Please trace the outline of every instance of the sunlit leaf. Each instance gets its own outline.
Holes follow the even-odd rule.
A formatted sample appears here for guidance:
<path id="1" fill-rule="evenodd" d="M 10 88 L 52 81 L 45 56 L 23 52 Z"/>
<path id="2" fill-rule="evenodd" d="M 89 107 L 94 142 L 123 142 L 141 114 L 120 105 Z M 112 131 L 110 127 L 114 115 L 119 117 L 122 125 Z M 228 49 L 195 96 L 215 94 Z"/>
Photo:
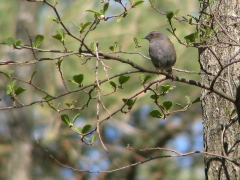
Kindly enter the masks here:
<path id="1" fill-rule="evenodd" d="M 176 86 L 168 85 L 160 85 L 161 90 L 162 88 L 163 94 L 165 94 L 174 89 Z"/>
<path id="2" fill-rule="evenodd" d="M 93 144 L 94 144 L 95 140 L 96 140 L 96 136 L 95 135 L 91 135 L 91 139 L 90 143 Z"/>
<path id="3" fill-rule="evenodd" d="M 11 78 L 13 73 L 15 72 L 12 70 L 7 71 L 1 70 L 0 69 L 0 73 L 1 73 L 8 77 L 9 78 Z"/>
<path id="4" fill-rule="evenodd" d="M 188 104 L 192 103 L 190 101 L 190 97 L 189 96 L 185 96 L 185 98 L 187 102 L 187 104 Z"/>
<path id="5" fill-rule="evenodd" d="M 23 41 L 19 39 L 19 40 L 16 41 L 15 46 L 20 46 L 22 42 Z"/>
<path id="6" fill-rule="evenodd" d="M 139 5 L 145 1 L 138 1 L 134 3 L 133 2 L 132 7 L 135 7 Z"/>
<path id="7" fill-rule="evenodd" d="M 82 133 L 82 128 L 80 127 L 76 127 L 78 128 L 74 128 L 75 131 L 80 134 Z"/>
<path id="8" fill-rule="evenodd" d="M 37 35 L 35 39 L 35 45 L 34 43 L 35 47 L 39 47 L 42 43 L 44 40 L 44 36 L 42 35 Z"/>
<path id="9" fill-rule="evenodd" d="M 13 95 L 16 88 L 16 80 L 13 81 L 8 83 L 6 87 L 6 94 L 9 95 Z"/>
<path id="10" fill-rule="evenodd" d="M 4 40 L 3 39 L 3 43 L 10 46 L 14 46 L 15 42 L 15 40 L 11 37 L 8 38 Z"/>
<path id="11" fill-rule="evenodd" d="M 65 37 L 64 30 L 62 29 L 58 30 L 57 29 L 57 34 L 53 36 L 51 36 L 58 40 L 60 41 L 64 41 Z"/>
<path id="12" fill-rule="evenodd" d="M 86 10 L 86 11 L 96 14 L 97 16 L 101 16 L 102 14 L 96 11 L 92 10 Z"/>
<path id="13" fill-rule="evenodd" d="M 86 23 L 81 25 L 80 31 L 82 32 L 92 23 L 90 22 L 86 22 Z"/>
<path id="14" fill-rule="evenodd" d="M 79 113 L 75 115 L 72 121 L 73 124 L 75 120 L 79 117 L 80 113 Z M 76 102 L 75 100 L 74 103 Z"/>
<path id="15" fill-rule="evenodd" d="M 51 15 L 49 15 L 48 18 L 56 22 L 57 20 L 57 18 L 55 16 Z"/>

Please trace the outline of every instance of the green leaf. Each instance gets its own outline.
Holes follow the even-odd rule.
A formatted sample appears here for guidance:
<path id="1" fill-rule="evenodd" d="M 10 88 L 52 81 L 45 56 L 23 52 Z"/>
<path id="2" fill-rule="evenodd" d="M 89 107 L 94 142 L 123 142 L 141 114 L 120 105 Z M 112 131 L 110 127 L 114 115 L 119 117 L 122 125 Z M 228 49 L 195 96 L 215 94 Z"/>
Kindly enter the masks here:
<path id="1" fill-rule="evenodd" d="M 55 16 L 51 15 L 49 15 L 48 18 L 56 22 L 57 22 L 57 18 Z"/>
<path id="2" fill-rule="evenodd" d="M 141 47 L 140 42 L 135 36 L 134 39 L 133 39 L 135 43 L 135 48 L 140 48 Z"/>
<path id="3" fill-rule="evenodd" d="M 15 90 L 15 94 L 18 95 L 22 93 L 27 89 L 22 87 L 17 87 Z"/>
<path id="4" fill-rule="evenodd" d="M 152 6 L 153 4 L 154 6 L 155 0 L 149 0 L 149 2 Z"/>
<path id="5" fill-rule="evenodd" d="M 74 21 L 70 21 L 80 32 L 81 26 L 82 25 L 84 24 L 82 22 L 80 25 L 80 26 L 76 23 Z"/>
<path id="6" fill-rule="evenodd" d="M 60 41 L 62 41 L 62 36 L 59 34 L 55 34 L 57 35 L 51 36 Z"/>
<path id="7" fill-rule="evenodd" d="M 53 37 L 58 40 L 62 42 L 63 40 L 64 42 L 65 36 L 64 31 L 65 30 L 61 29 L 56 31 L 58 33 L 55 35 L 51 37 Z"/>
<path id="8" fill-rule="evenodd" d="M 132 108 L 135 103 L 137 99 L 136 97 L 133 101 L 133 99 L 124 99 L 126 98 L 122 99 L 125 104 L 127 105 L 129 110 Z"/>
<path id="9" fill-rule="evenodd" d="M 92 42 L 91 41 L 90 46 L 91 51 L 95 52 L 96 50 L 96 43 Z"/>
<path id="10" fill-rule="evenodd" d="M 69 127 L 71 124 L 68 114 L 67 116 L 67 114 L 63 114 L 62 116 L 61 114 L 61 118 L 63 122 L 65 122 Z"/>
<path id="11" fill-rule="evenodd" d="M 138 1 L 134 3 L 133 2 L 132 7 L 135 7 L 139 5 L 145 1 Z"/>
<path id="12" fill-rule="evenodd" d="M 118 43 L 116 42 L 114 42 L 114 45 L 109 47 L 109 48 L 111 51 L 116 52 L 117 46 L 118 48 Z"/>
<path id="13" fill-rule="evenodd" d="M 236 111 L 236 109 L 235 108 L 231 111 L 230 116 L 231 117 Z"/>
<path id="14" fill-rule="evenodd" d="M 213 32 L 213 31 L 210 27 L 206 27 L 205 31 L 205 35 L 208 36 L 210 36 Z"/>
<path id="15" fill-rule="evenodd" d="M 228 115 L 230 118 L 231 108 L 230 106 L 229 106 L 227 106 L 226 109 Z"/>
<path id="16" fill-rule="evenodd" d="M 177 15 L 179 13 L 180 9 L 177 9 L 174 13 L 174 15 Z"/>
<path id="17" fill-rule="evenodd" d="M 79 30 L 80 30 L 81 33 L 85 31 L 84 30 L 92 23 L 90 22 L 86 22 L 86 23 L 79 25 L 81 26 Z"/>
<path id="18" fill-rule="evenodd" d="M 8 38 L 4 40 L 3 39 L 3 43 L 10 46 L 14 46 L 15 44 L 15 40 L 11 37 Z"/>
<path id="19" fill-rule="evenodd" d="M 60 68 L 63 61 L 63 57 L 62 59 L 57 60 L 56 65 Z"/>
<path id="20" fill-rule="evenodd" d="M 73 124 L 75 120 L 79 117 L 80 113 L 79 113 L 75 115 L 72 121 Z M 75 100 L 74 102 L 76 102 Z"/>
<path id="21" fill-rule="evenodd" d="M 168 11 L 167 10 L 166 15 L 167 18 L 170 22 L 171 20 L 174 16 L 174 12 L 172 11 Z"/>
<path id="22" fill-rule="evenodd" d="M 172 101 L 165 101 L 161 104 L 163 104 L 164 109 L 168 111 L 172 106 Z"/>
<path id="23" fill-rule="evenodd" d="M 93 144 L 94 144 L 95 140 L 96 140 L 96 136 L 95 135 L 91 135 L 91 139 L 90 143 Z"/>
<path id="24" fill-rule="evenodd" d="M 1 73 L 8 77 L 8 78 L 12 78 L 12 74 L 15 72 L 12 70 L 7 71 L 1 70 L 0 69 L 0 73 Z"/>
<path id="25" fill-rule="evenodd" d="M 193 104 L 200 102 L 200 97 L 197 98 L 192 101 L 192 105 Z"/>
<path id="26" fill-rule="evenodd" d="M 119 22 L 124 18 L 121 17 L 117 19 L 117 22 Z"/>
<path id="27" fill-rule="evenodd" d="M 117 87 L 117 86 L 115 82 L 111 81 L 110 80 L 110 84 L 114 89 L 115 91 Z"/>
<path id="28" fill-rule="evenodd" d="M 114 50 L 115 52 L 118 46 L 118 42 L 114 42 L 113 48 L 114 46 Z"/>
<path id="29" fill-rule="evenodd" d="M 81 86 L 84 79 L 84 75 L 82 74 L 77 75 L 73 76 L 73 80 L 78 84 Z"/>
<path id="30" fill-rule="evenodd" d="M 16 41 L 15 46 L 20 46 L 22 42 L 20 39 Z"/>
<path id="31" fill-rule="evenodd" d="M 189 19 L 189 24 L 192 24 L 192 18 Z"/>
<path id="32" fill-rule="evenodd" d="M 140 74 L 139 79 L 142 84 L 146 84 L 146 82 L 153 76 L 148 75 L 144 76 L 146 75 L 141 75 Z"/>
<path id="33" fill-rule="evenodd" d="M 11 96 L 16 95 L 17 96 L 25 91 L 26 89 L 22 87 L 17 87 L 16 84 L 16 80 L 13 81 L 8 83 L 6 87 L 6 94 Z"/>
<path id="34" fill-rule="evenodd" d="M 70 108 L 74 108 L 75 104 L 77 101 L 73 101 L 69 103 L 64 103 Z"/>
<path id="35" fill-rule="evenodd" d="M 151 75 L 147 75 L 144 79 L 144 83 L 143 81 L 144 85 L 152 76 Z"/>
<path id="36" fill-rule="evenodd" d="M 34 45 L 35 47 L 39 47 L 42 43 L 44 40 L 44 36 L 42 35 L 38 35 L 35 37 L 35 41 Z"/>
<path id="37" fill-rule="evenodd" d="M 171 31 L 168 27 L 166 30 L 170 32 L 172 34 L 173 34 L 172 29 Z"/>
<path id="38" fill-rule="evenodd" d="M 187 104 L 191 104 L 189 96 L 185 96 L 185 98 L 187 102 Z"/>
<path id="39" fill-rule="evenodd" d="M 97 16 L 101 16 L 102 14 L 96 11 L 92 10 L 86 10 L 86 11 L 96 14 Z"/>
<path id="40" fill-rule="evenodd" d="M 235 107 L 233 110 L 230 106 L 227 106 L 226 109 L 228 116 L 231 117 L 236 111 Z"/>
<path id="41" fill-rule="evenodd" d="M 30 82 L 31 80 L 32 82 L 33 78 L 37 72 L 38 71 L 34 71 L 31 76 Z"/>
<path id="42" fill-rule="evenodd" d="M 43 99 L 49 101 L 47 100 L 52 100 L 52 97 L 48 95 L 43 98 Z"/>
<path id="43" fill-rule="evenodd" d="M 74 128 L 74 129 L 77 133 L 82 134 L 82 128 L 80 127 L 76 127 L 78 128 Z"/>
<path id="44" fill-rule="evenodd" d="M 153 110 L 149 113 L 152 117 L 157 118 L 162 118 L 163 116 L 160 112 L 159 110 Z"/>
<path id="45" fill-rule="evenodd" d="M 117 19 L 117 22 L 119 22 L 126 17 L 127 17 L 128 13 L 124 13 L 121 17 Z"/>
<path id="46" fill-rule="evenodd" d="M 112 46 L 110 46 L 109 49 L 114 52 L 114 47 Z"/>
<path id="47" fill-rule="evenodd" d="M 154 94 L 149 97 L 152 99 L 157 100 L 160 96 L 155 94 Z"/>
<path id="48" fill-rule="evenodd" d="M 182 104 L 178 103 L 176 103 L 176 105 L 181 107 L 182 109 L 184 106 Z"/>
<path id="49" fill-rule="evenodd" d="M 174 89 L 176 86 L 168 85 L 160 85 L 160 87 L 163 92 L 163 94 L 165 94 Z"/>
<path id="50" fill-rule="evenodd" d="M 82 134 L 86 134 L 91 128 L 91 125 L 87 124 L 89 125 L 85 125 L 82 130 Z"/>
<path id="51" fill-rule="evenodd" d="M 186 42 L 188 45 L 191 44 L 195 43 L 199 36 L 199 32 L 194 32 L 196 33 L 192 33 L 184 37 L 184 38 L 186 41 Z"/>
<path id="52" fill-rule="evenodd" d="M 123 76 L 120 76 L 118 80 L 121 85 L 122 85 L 127 82 L 130 78 L 130 76 L 126 76 L 122 75 Z"/>
<path id="53" fill-rule="evenodd" d="M 13 95 L 15 91 L 16 87 L 16 80 L 13 81 L 8 83 L 6 87 L 6 94 L 9 95 Z"/>
<path id="54" fill-rule="evenodd" d="M 109 2 L 108 2 L 104 4 L 103 9 L 103 13 L 105 14 L 108 9 L 109 6 Z"/>

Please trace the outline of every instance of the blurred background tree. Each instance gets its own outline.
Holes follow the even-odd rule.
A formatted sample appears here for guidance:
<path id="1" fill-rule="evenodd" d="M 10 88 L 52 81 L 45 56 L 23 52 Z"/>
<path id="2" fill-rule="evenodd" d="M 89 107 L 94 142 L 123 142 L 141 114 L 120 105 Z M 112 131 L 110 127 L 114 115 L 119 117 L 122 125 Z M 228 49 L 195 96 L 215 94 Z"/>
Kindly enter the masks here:
<path id="1" fill-rule="evenodd" d="M 54 101 L 55 106 L 61 102 L 60 109 L 67 109 L 59 113 L 45 103 L 17 109 L 7 110 L 1 110 L 0 133 L 0 164 L 1 168 L 0 179 L 34 179 L 38 180 L 47 179 L 92 179 L 127 179 L 131 180 L 152 179 L 188 179 L 204 179 L 203 159 L 202 155 L 173 159 L 159 159 L 123 170 L 110 173 L 84 173 L 74 172 L 56 163 L 42 147 L 44 147 L 60 162 L 75 168 L 93 171 L 109 170 L 128 165 L 149 157 L 164 155 L 161 151 L 145 151 L 129 150 L 127 146 L 137 149 L 156 147 L 163 147 L 175 149 L 184 152 L 203 149 L 202 135 L 201 112 L 200 103 L 193 106 L 186 112 L 181 112 L 168 116 L 166 120 L 159 118 L 152 118 L 148 113 L 157 107 L 150 98 L 150 92 L 139 96 L 131 112 L 126 114 L 120 113 L 101 125 L 101 132 L 103 141 L 109 151 L 105 150 L 98 138 L 93 146 L 88 146 L 81 141 L 78 135 L 72 131 L 61 121 L 60 114 L 68 114 L 71 118 L 81 112 L 74 125 L 82 127 L 87 124 L 96 125 L 96 101 L 91 102 L 88 107 L 82 111 L 69 109 L 65 104 L 76 100 L 75 107 L 82 107 L 88 98 L 87 93 L 77 92 L 68 95 Z M 197 51 L 192 48 L 187 48 L 179 44 L 177 40 L 166 29 L 170 27 L 166 17 L 159 14 L 150 6 L 150 2 L 146 1 L 129 12 L 128 16 L 119 22 L 115 18 L 108 21 L 101 21 L 98 27 L 92 31 L 86 40 L 86 44 L 99 41 L 99 52 L 111 53 L 110 48 L 116 41 L 122 52 L 139 52 L 148 55 L 148 42 L 140 39 L 153 30 L 162 31 L 168 35 L 175 46 L 178 58 L 174 67 L 191 71 L 199 71 Z M 57 49 L 64 50 L 62 44 L 52 38 L 61 27 L 48 17 L 54 14 L 53 10 L 43 3 L 32 3 L 25 1 L 13 1 L 1 0 L 0 5 L 1 13 L 0 26 L 0 40 L 10 37 L 23 40 L 24 44 L 30 44 L 28 33 L 33 37 L 40 33 L 46 37 L 40 49 Z M 0 66 L 1 71 L 14 70 L 14 75 L 20 79 L 29 80 L 34 71 L 36 71 L 33 82 L 43 90 L 55 96 L 67 92 L 59 71 L 54 61 L 42 61 L 44 62 L 21 66 Z M 95 20 L 93 14 L 85 10 L 99 10 L 104 4 L 100 1 L 70 1 L 59 0 L 56 6 L 63 21 L 71 32 L 79 36 L 78 29 L 73 25 Z M 84 64 L 86 59 L 75 56 L 65 57 L 61 67 L 66 85 L 70 90 L 74 90 L 77 86 L 67 80 L 78 74 L 85 74 L 84 85 L 94 81 L 95 61 L 88 61 Z M 111 113 L 117 110 L 123 103 L 122 98 L 129 98 L 141 89 L 138 73 L 132 75 L 127 85 L 121 90 L 102 100 L 105 106 Z M 184 0 L 180 2 L 172 1 L 156 1 L 156 8 L 164 12 L 180 9 L 178 16 L 189 14 L 198 17 L 198 1 L 188 1 Z M 178 87 L 165 96 L 161 97 L 161 101 L 172 99 L 176 103 L 186 104 L 186 95 L 193 99 L 197 98 L 201 92 L 199 88 L 186 86 L 176 82 L 167 83 Z M 28 50 L 16 50 L 12 51 L 12 47 L 0 46 L 0 61 L 30 61 L 34 59 L 32 51 Z M 0 90 L 0 107 L 12 106 L 11 98 L 6 95 L 6 84 L 11 81 L 1 73 Z M 28 87 L 26 92 L 18 98 L 28 103 L 43 98 L 44 93 L 38 92 L 32 87 Z M 114 61 L 106 61 L 106 65 L 113 68 L 107 72 L 109 76 L 131 70 L 128 65 Z M 146 69 L 155 70 L 151 62 L 137 55 L 121 54 L 121 57 L 125 57 Z M 194 31 L 193 27 L 179 23 L 173 24 L 177 29 L 176 33 L 180 39 Z M 118 3 L 111 1 L 107 15 L 118 14 L 123 10 Z M 67 36 L 66 46 L 71 50 L 77 51 L 79 47 L 79 42 Z M 177 73 L 182 77 L 198 80 L 198 76 L 185 73 Z M 112 86 L 107 84 L 102 86 L 106 94 L 112 92 Z M 141 40 L 141 48 L 135 49 L 134 36 Z M 108 116 L 108 112 L 102 107 L 100 113 L 100 119 Z M 107 78 L 102 68 L 99 72 L 100 79 Z M 162 75 L 152 75 L 151 81 L 158 79 Z M 41 147 L 36 143 L 36 137 L 40 141 Z M 123 4 L 131 2 L 122 0 Z M 45 54 L 38 53 L 41 58 Z"/>

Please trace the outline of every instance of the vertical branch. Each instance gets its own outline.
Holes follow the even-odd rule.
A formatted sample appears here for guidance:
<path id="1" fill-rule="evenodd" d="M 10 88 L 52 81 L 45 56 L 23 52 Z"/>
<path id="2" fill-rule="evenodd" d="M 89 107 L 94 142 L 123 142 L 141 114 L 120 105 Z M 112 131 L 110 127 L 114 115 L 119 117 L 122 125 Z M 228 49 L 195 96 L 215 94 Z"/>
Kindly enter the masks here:
<path id="1" fill-rule="evenodd" d="M 63 58 L 62 58 L 58 60 L 57 65 L 58 70 L 60 74 L 60 76 L 62 80 L 64 86 L 68 93 L 69 91 L 69 90 L 63 76 L 63 73 L 61 68 L 61 64 L 63 60 Z"/>
<path id="2" fill-rule="evenodd" d="M 101 134 L 100 131 L 100 120 L 99 116 L 100 112 L 101 94 L 100 91 L 101 93 L 102 88 L 100 87 L 98 75 L 99 65 L 100 60 L 98 50 L 98 40 L 96 43 L 96 48 L 95 48 L 97 60 L 96 61 L 95 75 L 97 86 L 97 132 L 99 136 L 100 141 L 105 150 L 108 151 L 102 140 Z"/>

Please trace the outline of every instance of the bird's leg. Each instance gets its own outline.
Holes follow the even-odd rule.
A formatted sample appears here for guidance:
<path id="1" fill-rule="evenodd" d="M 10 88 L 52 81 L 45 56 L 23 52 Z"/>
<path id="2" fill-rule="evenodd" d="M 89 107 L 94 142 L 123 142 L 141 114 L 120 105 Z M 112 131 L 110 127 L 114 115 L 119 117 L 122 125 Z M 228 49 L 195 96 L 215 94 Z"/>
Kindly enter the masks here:
<path id="1" fill-rule="evenodd" d="M 163 69 L 159 68 L 156 68 L 156 69 L 159 76 L 161 71 L 162 73 Z"/>
<path id="2" fill-rule="evenodd" d="M 172 68 L 166 71 L 169 73 L 170 77 L 174 78 L 173 77 Z"/>

